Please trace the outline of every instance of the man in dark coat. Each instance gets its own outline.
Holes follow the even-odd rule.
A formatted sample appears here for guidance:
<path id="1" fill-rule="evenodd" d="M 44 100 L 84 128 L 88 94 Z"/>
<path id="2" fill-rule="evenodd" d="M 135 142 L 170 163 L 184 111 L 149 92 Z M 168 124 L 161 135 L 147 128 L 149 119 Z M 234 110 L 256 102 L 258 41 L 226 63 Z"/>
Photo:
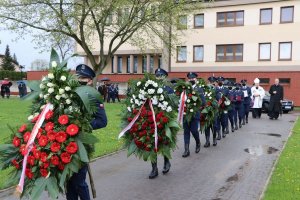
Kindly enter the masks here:
<path id="1" fill-rule="evenodd" d="M 281 105 L 283 98 L 284 93 L 283 88 L 279 83 L 279 79 L 276 78 L 275 80 L 275 84 L 271 86 L 269 92 L 271 96 L 270 98 L 269 111 L 268 115 L 271 120 L 276 119 L 278 119 L 279 115 L 281 111 Z"/>

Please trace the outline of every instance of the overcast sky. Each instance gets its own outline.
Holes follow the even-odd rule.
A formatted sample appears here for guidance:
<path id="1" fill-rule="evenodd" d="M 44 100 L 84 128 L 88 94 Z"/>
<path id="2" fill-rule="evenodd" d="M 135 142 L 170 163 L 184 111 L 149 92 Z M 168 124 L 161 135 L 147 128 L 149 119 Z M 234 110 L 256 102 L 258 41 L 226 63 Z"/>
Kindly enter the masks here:
<path id="1" fill-rule="evenodd" d="M 10 32 L 11 31 L 0 30 L 0 38 L 1 42 L 0 47 L 0 54 L 4 54 L 5 52 L 6 45 L 9 45 L 11 56 L 15 53 L 18 61 L 20 65 L 25 65 L 26 70 L 30 69 L 31 63 L 32 62 L 37 59 L 44 59 L 48 61 L 49 61 L 50 57 L 50 52 L 38 53 L 41 51 L 39 50 L 34 48 L 34 43 L 31 42 L 33 38 L 29 35 L 24 36 L 25 39 L 20 39 L 16 41 L 14 40 L 17 38 L 17 34 Z M 83 59 L 79 58 L 75 59 L 73 59 L 69 62 L 68 67 L 75 70 L 75 66 L 83 62 Z"/>

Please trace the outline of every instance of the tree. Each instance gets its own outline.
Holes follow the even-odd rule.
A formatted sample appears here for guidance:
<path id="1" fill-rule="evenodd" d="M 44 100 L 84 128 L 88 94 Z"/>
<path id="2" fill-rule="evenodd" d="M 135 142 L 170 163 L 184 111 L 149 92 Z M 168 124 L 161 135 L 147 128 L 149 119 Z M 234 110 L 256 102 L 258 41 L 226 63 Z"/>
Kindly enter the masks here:
<path id="1" fill-rule="evenodd" d="M 18 31 L 23 34 L 33 28 L 41 31 L 41 38 L 47 33 L 63 35 L 73 39 L 84 51 L 91 64 L 98 74 L 102 72 L 108 62 L 121 45 L 127 42 L 145 49 L 146 48 L 161 46 L 162 45 L 170 50 L 176 41 L 176 32 L 170 32 L 170 27 L 178 24 L 178 17 L 184 13 L 188 13 L 193 9 L 202 9 L 204 0 L 163 0 L 159 1 L 147 0 L 80 0 L 74 1 L 58 0 L 42 0 L 38 1 L 34 0 L 18 1 L 2 0 L 0 3 L 0 20 L 4 23 L 12 30 Z M 92 48 L 94 43 L 98 44 L 99 54 L 99 58 L 96 58 L 93 53 L 94 49 Z"/>
<path id="2" fill-rule="evenodd" d="M 20 65 L 19 64 L 17 60 L 16 54 L 14 52 L 13 57 L 13 61 L 16 65 Z"/>
<path id="3" fill-rule="evenodd" d="M 47 70 L 48 68 L 49 62 L 47 60 L 41 59 L 35 59 L 32 63 L 31 61 L 31 65 L 30 69 L 33 70 Z"/>
<path id="4" fill-rule="evenodd" d="M 1 65 L 3 70 L 15 71 L 13 70 L 15 70 L 15 66 L 13 60 L 13 58 L 11 56 L 9 46 L 7 45 L 6 47 L 5 54 L 3 58 L 2 63 Z"/>

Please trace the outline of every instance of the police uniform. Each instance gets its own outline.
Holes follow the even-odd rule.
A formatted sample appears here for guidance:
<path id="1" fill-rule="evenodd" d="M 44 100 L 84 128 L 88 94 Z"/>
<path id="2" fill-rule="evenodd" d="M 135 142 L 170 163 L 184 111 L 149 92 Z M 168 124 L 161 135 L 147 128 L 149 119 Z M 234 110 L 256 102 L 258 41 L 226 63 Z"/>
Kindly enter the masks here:
<path id="1" fill-rule="evenodd" d="M 151 162 L 152 168 L 152 170 L 149 175 L 149 179 L 152 179 L 158 176 L 157 159 L 155 162 Z M 155 70 L 155 75 L 157 79 L 165 79 L 168 75 L 168 73 L 164 70 L 160 68 L 159 68 Z M 168 158 L 164 156 L 164 165 L 162 173 L 165 174 L 169 172 L 171 165 L 171 164 Z M 175 92 L 174 91 L 171 87 L 164 85 L 163 89 L 167 94 L 171 94 Z"/>
<path id="2" fill-rule="evenodd" d="M 224 138 L 227 136 L 224 134 L 228 133 L 228 113 L 223 113 L 225 112 L 219 114 L 221 115 L 219 116 L 215 127 L 218 135 L 217 138 L 219 141 L 221 138 L 221 134 L 220 132 L 222 127 L 222 137 Z M 228 88 L 224 87 L 223 82 L 225 80 L 223 76 L 222 78 L 221 76 L 217 78 L 218 84 L 218 85 L 216 88 L 216 97 L 217 101 L 219 101 L 223 95 L 227 97 L 228 97 L 229 92 Z"/>
<path id="3" fill-rule="evenodd" d="M 230 107 L 228 111 L 228 117 L 231 127 L 231 132 L 234 132 L 235 131 L 235 127 L 233 127 L 237 124 L 236 121 L 237 119 L 235 118 L 236 114 L 235 104 L 236 98 L 236 96 L 234 88 L 233 89 L 234 84 L 233 82 L 229 82 L 227 86 L 229 90 L 228 97 L 230 99 L 231 103 Z"/>
<path id="4" fill-rule="evenodd" d="M 243 101 L 244 110 L 243 123 L 241 124 L 245 125 L 245 122 L 248 123 L 248 117 L 250 108 L 251 100 L 251 88 L 246 85 L 247 81 L 248 80 L 243 79 L 242 81 L 241 79 L 242 87 L 241 89 L 244 93 L 244 103 Z"/>
<path id="5" fill-rule="evenodd" d="M 86 200 L 90 200 L 89 190 L 88 186 L 85 180 L 86 179 L 86 175 L 88 171 L 88 167 L 89 166 L 85 165 L 77 172 L 79 173 L 74 173 L 72 177 L 68 180 L 67 185 L 67 191 L 66 196 L 67 200 L 77 200 L 78 198 Z M 95 114 L 94 112 L 93 119 L 90 123 L 93 129 L 93 130 L 102 128 L 106 127 L 107 123 L 107 119 L 103 104 L 103 103 L 98 100 L 95 100 L 96 104 L 97 110 Z M 76 67 L 76 73 L 78 76 L 92 79 L 96 76 L 95 75 L 94 71 L 89 67 L 87 65 L 81 64 Z"/>
<path id="6" fill-rule="evenodd" d="M 188 123 L 185 119 L 183 124 L 184 132 L 184 146 L 185 150 L 182 156 L 183 157 L 188 157 L 190 154 L 189 148 L 190 140 L 190 134 L 191 132 L 196 142 L 196 148 L 195 152 L 198 153 L 199 153 L 201 146 L 199 133 L 198 129 L 200 124 L 200 111 L 197 111 L 194 117 L 192 117 L 191 121 Z M 197 81 L 191 79 L 195 79 L 199 76 L 197 74 L 193 72 L 189 72 L 187 75 L 187 78 L 191 80 L 190 81 L 194 90 L 199 93 L 202 102 L 202 106 L 205 106 L 206 102 L 204 95 L 203 89 L 199 87 L 197 87 L 196 82 Z"/>
<path id="7" fill-rule="evenodd" d="M 239 122 L 239 128 L 242 128 L 242 122 L 244 114 L 244 108 L 243 104 L 244 100 L 244 93 L 241 89 L 241 85 L 240 83 L 236 83 L 235 86 L 236 87 L 235 92 L 236 99 L 235 100 L 235 109 L 237 113 Z"/>

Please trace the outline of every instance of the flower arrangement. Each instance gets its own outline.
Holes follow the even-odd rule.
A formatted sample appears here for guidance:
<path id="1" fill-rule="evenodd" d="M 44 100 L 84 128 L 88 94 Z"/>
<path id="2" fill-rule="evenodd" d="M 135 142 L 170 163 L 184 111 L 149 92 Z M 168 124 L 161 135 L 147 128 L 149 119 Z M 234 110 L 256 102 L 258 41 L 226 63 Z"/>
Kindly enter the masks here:
<path id="1" fill-rule="evenodd" d="M 231 104 L 231 103 L 230 99 L 223 94 L 221 94 L 221 96 L 218 102 L 219 106 L 219 114 L 226 113 L 227 113 L 230 108 Z"/>
<path id="2" fill-rule="evenodd" d="M 176 85 L 175 88 L 175 94 L 178 96 L 180 96 L 179 105 L 179 114 L 180 116 L 181 108 L 182 106 L 183 110 L 184 120 L 185 120 L 189 123 L 196 114 L 198 110 L 199 112 L 201 107 L 202 103 L 200 96 L 200 94 L 194 90 L 190 82 L 179 81 Z"/>
<path id="3" fill-rule="evenodd" d="M 6 144 L 0 145 L 0 170 L 13 166 L 13 171 L 11 179 L 14 183 L 20 179 L 17 190 L 22 196 L 26 196 L 34 200 L 39 198 L 43 191 L 47 191 L 51 198 L 56 199 L 59 194 L 65 191 L 64 186 L 67 180 L 85 164 L 89 162 L 89 156 L 93 151 L 93 145 L 99 140 L 91 134 L 92 130 L 90 123 L 92 115 L 95 110 L 94 101 L 96 98 L 100 98 L 99 93 L 91 87 L 87 86 L 81 86 L 75 76 L 70 73 L 66 66 L 68 61 L 60 61 L 56 52 L 52 49 L 49 74 L 43 78 L 41 82 L 34 82 L 30 86 L 33 91 L 26 98 L 33 101 L 31 112 L 27 123 L 25 123 L 16 130 L 12 128 L 13 133 L 10 141 Z"/>
<path id="4" fill-rule="evenodd" d="M 164 91 L 163 86 L 164 86 L 162 80 L 157 80 L 152 75 L 146 74 L 144 78 L 140 80 L 133 80 L 129 82 L 130 91 L 127 95 L 127 98 L 125 102 L 126 108 L 123 113 L 123 126 L 126 127 L 119 136 L 124 138 L 125 143 L 124 143 L 128 150 L 128 156 L 134 154 L 146 161 L 155 161 L 157 158 L 157 154 L 161 154 L 171 159 L 171 152 L 176 146 L 176 135 L 180 127 L 176 121 L 176 111 L 171 106 L 169 95 Z"/>
<path id="5" fill-rule="evenodd" d="M 216 96 L 214 88 L 211 86 L 207 85 L 203 79 L 199 79 L 201 80 L 198 80 L 199 86 L 200 87 L 203 89 L 205 98 L 206 98 L 206 103 L 205 107 L 201 110 L 200 121 L 201 129 L 202 133 L 204 130 L 212 125 L 213 125 L 215 118 L 218 113 L 219 105 L 218 106 L 218 101 L 216 100 Z"/>

